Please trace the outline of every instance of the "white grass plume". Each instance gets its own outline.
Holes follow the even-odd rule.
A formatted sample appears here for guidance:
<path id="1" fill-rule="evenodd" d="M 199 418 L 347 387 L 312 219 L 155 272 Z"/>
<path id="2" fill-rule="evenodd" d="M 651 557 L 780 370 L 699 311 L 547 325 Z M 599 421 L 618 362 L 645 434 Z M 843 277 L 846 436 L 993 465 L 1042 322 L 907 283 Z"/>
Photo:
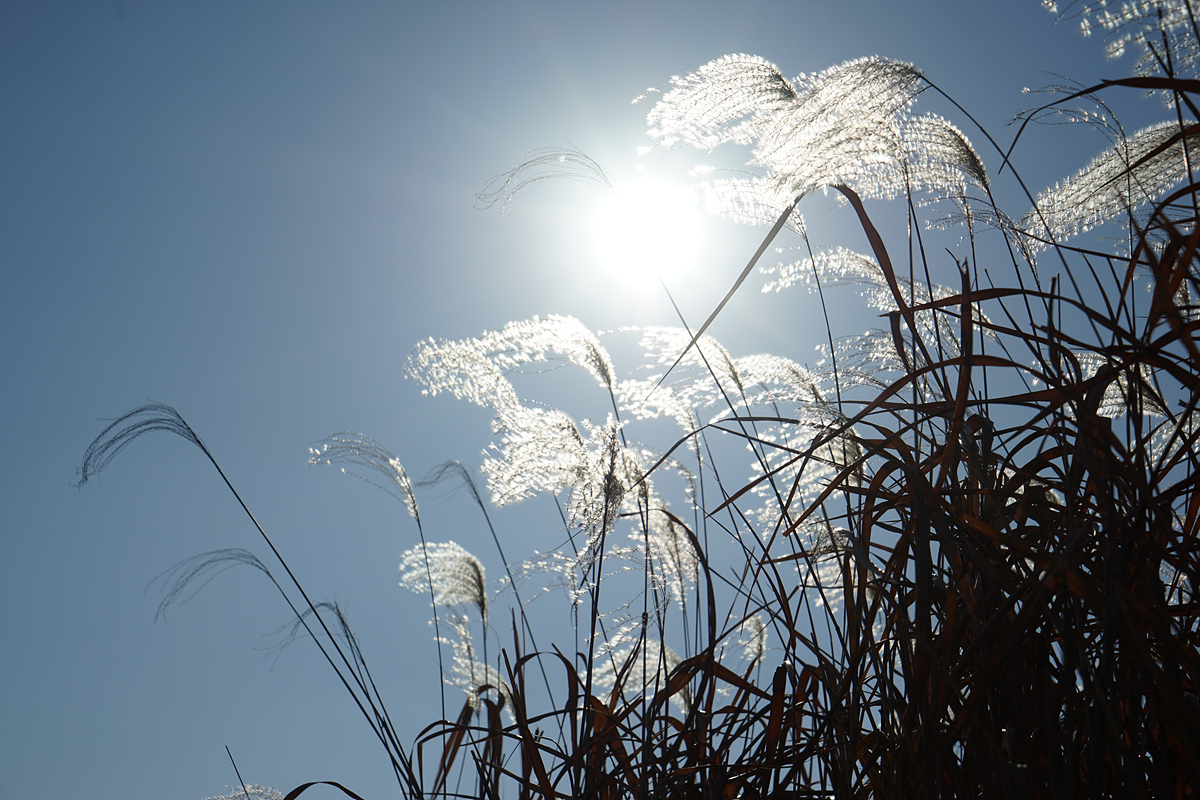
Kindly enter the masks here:
<path id="1" fill-rule="evenodd" d="M 472 707 L 478 709 L 482 696 L 488 691 L 494 691 L 498 696 L 501 707 L 506 706 L 511 700 L 511 688 L 496 668 L 478 659 L 473 644 L 469 619 L 462 614 L 454 614 L 447 620 L 450 629 L 454 634 L 453 638 L 442 638 L 441 643 L 451 645 L 452 649 L 451 673 L 444 678 L 446 683 L 457 687 L 467 694 L 471 702 Z"/>
<path id="2" fill-rule="evenodd" d="M 628 700 L 644 691 L 648 696 L 666 687 L 670 673 L 681 663 L 680 657 L 668 646 L 652 639 L 646 639 L 632 645 L 620 648 L 599 659 L 593 682 L 594 689 L 612 691 L 622 670 L 625 670 L 620 690 Z M 671 699 L 681 713 L 686 713 L 692 702 L 692 691 L 690 685 L 686 685 Z"/>
<path id="3" fill-rule="evenodd" d="M 514 389 L 503 373 L 478 346 L 478 340 L 438 341 L 431 338 L 419 344 L 406 361 L 405 374 L 424 385 L 423 394 L 434 396 L 446 390 L 459 398 L 487 408 L 499 409 L 517 405 L 518 399 Z"/>
<path id="4" fill-rule="evenodd" d="M 1164 58 L 1163 45 L 1165 39 L 1176 74 L 1189 74 L 1194 77 L 1200 57 L 1188 0 L 1126 0 L 1118 4 L 1106 1 L 1068 4 L 1063 12 L 1054 0 L 1043 0 L 1043 6 L 1058 16 L 1056 21 L 1077 20 L 1081 33 L 1089 37 L 1095 30 L 1103 33 L 1107 58 L 1114 59 L 1122 57 L 1131 46 L 1141 49 L 1135 70 L 1138 74 L 1149 75 L 1162 70 L 1159 58 Z"/>
<path id="5" fill-rule="evenodd" d="M 402 553 L 400 564 L 400 585 L 419 593 L 431 594 L 436 605 L 453 608 L 465 606 L 475 606 L 484 625 L 488 620 L 488 601 L 485 569 L 478 559 L 454 541 L 415 546 Z"/>
<path id="6" fill-rule="evenodd" d="M 244 789 L 240 787 L 226 787 L 230 792 L 224 795 L 209 797 L 203 800 L 284 800 L 284 794 L 272 788 L 253 783 L 247 785 Z"/>
<path id="7" fill-rule="evenodd" d="M 874 258 L 840 247 L 820 251 L 810 258 L 763 271 L 777 275 L 763 287 L 763 291 L 779 291 L 798 284 L 814 291 L 818 280 L 825 285 L 848 285 L 857 287 L 868 306 L 890 314 L 898 309 L 896 299 L 883 272 Z M 903 362 L 896 351 L 894 338 L 890 331 L 876 330 L 840 339 L 835 344 L 838 365 L 868 376 L 887 370 L 902 369 Z M 924 342 L 937 342 L 947 357 L 959 356 L 961 324 L 954 316 L 927 310 L 913 313 L 917 329 Z M 896 275 L 896 282 L 909 305 L 918 305 L 958 295 L 959 289 L 935 284 L 931 286 Z M 977 329 L 982 336 L 994 336 L 986 326 Z M 974 313 L 984 324 L 989 321 L 976 307 Z M 907 356 L 919 359 L 920 355 L 909 346 Z M 828 344 L 821 347 L 829 355 Z"/>
<path id="8" fill-rule="evenodd" d="M 575 180 L 591 186 L 611 195 L 616 191 L 604 171 L 595 160 L 573 147 L 563 148 L 540 148 L 527 153 L 513 169 L 492 178 L 486 183 L 482 192 L 477 195 L 475 209 L 488 209 L 500 203 L 503 214 L 508 212 L 513 198 L 518 192 L 532 184 L 548 178 Z"/>
<path id="9" fill-rule="evenodd" d="M 710 184 L 705 190 L 709 208 L 743 220 L 762 221 L 770 208 L 783 209 L 795 196 L 839 184 L 848 184 L 864 196 L 886 198 L 913 191 L 927 191 L 936 197 L 961 196 L 967 183 L 987 186 L 987 175 L 977 154 L 961 131 L 938 116 L 912 116 L 906 112 L 926 83 L 914 66 L 878 57 L 861 58 L 789 81 L 772 64 L 754 56 L 734 55 L 711 61 L 692 74 L 671 80 L 672 87 L 648 114 L 649 135 L 667 148 L 686 143 L 707 150 L 728 142 L 752 146 L 754 163 L 768 170 L 762 178 Z"/>
<path id="10" fill-rule="evenodd" d="M 492 502 L 498 506 L 514 503 L 542 491 L 556 492 L 572 487 L 582 471 L 586 448 L 584 440 L 571 418 L 562 411 L 516 405 L 502 410 L 493 421 L 493 432 L 499 439 L 489 448 L 492 454 L 485 458 L 482 468 L 486 476 Z"/>
<path id="11" fill-rule="evenodd" d="M 735 365 L 749 391 L 759 387 L 754 393 L 752 402 L 788 403 L 822 402 L 823 396 L 819 385 L 820 379 L 816 374 L 792 360 L 785 357 L 768 354 L 756 354 L 735 359 Z"/>
<path id="12" fill-rule="evenodd" d="M 620 436 L 621 427 L 610 414 L 604 425 L 595 425 L 585 420 L 582 425 L 588 436 L 583 442 L 573 478 L 568 484 L 570 491 L 564 514 L 569 528 L 582 534 L 583 542 L 575 541 L 573 552 L 535 553 L 515 569 L 517 579 L 523 581 L 538 572 L 552 576 L 551 586 L 564 588 L 576 603 L 600 576 L 588 575 L 601 556 L 601 545 L 622 516 L 639 516 L 648 509 L 652 490 L 645 476 L 643 454 L 635 448 L 624 446 Z M 605 545 L 604 558 L 637 559 L 644 557 L 644 548 L 616 546 L 610 542 Z"/>
<path id="13" fill-rule="evenodd" d="M 338 432 L 320 441 L 310 448 L 309 465 L 326 464 L 346 464 L 369 469 L 383 476 L 385 482 L 379 483 L 343 466 L 343 471 L 380 488 L 402 502 L 413 518 L 420 525 L 419 511 L 412 483 L 398 458 L 376 441 L 362 434 L 350 432 Z"/>
<path id="14" fill-rule="evenodd" d="M 750 145 L 757 137 L 757 130 L 770 116 L 796 101 L 798 92 L 773 64 L 757 56 L 738 54 L 715 59 L 687 76 L 671 78 L 671 88 L 648 114 L 649 135 L 668 147 L 683 144 L 709 150 L 728 141 Z"/>
<path id="15" fill-rule="evenodd" d="M 1094 159 L 1076 175 L 1040 193 L 1033 208 L 1019 221 L 1018 228 L 1042 239 L 1063 240 L 1089 230 L 1104 222 L 1133 212 L 1160 198 L 1188 175 L 1187 152 L 1200 153 L 1200 133 L 1194 131 L 1181 138 L 1179 121 L 1165 121 L 1143 128 Z M 1184 129 L 1194 128 L 1196 123 L 1184 120 Z M 1036 248 L 1046 247 L 1047 243 L 1037 243 Z M 1173 136 L 1181 139 L 1168 145 Z"/>
<path id="16" fill-rule="evenodd" d="M 697 188 L 701 206 L 707 214 L 723 217 L 739 224 L 758 225 L 772 225 L 795 198 L 786 187 L 780 186 L 778 181 L 760 176 L 716 179 L 702 182 Z M 803 218 L 798 212 L 794 212 L 788 217 L 787 227 L 804 239 L 807 235 Z"/>
<path id="17" fill-rule="evenodd" d="M 559 361 L 582 367 L 603 387 L 612 392 L 615 372 L 609 355 L 596 336 L 575 317 L 551 315 L 507 323 L 501 330 L 485 332 L 481 337 L 452 341 L 426 340 L 417 347 L 406 362 L 406 374 L 424 385 L 426 394 L 435 395 L 445 390 L 462 399 L 500 411 L 518 404 L 517 395 L 505 375 L 529 363 Z"/>
<path id="18" fill-rule="evenodd" d="M 593 332 L 573 316 L 551 315 L 544 318 L 535 316 L 527 320 L 507 323 L 501 330 L 487 333 L 476 341 L 481 352 L 502 370 L 506 372 L 528 363 L 559 360 L 585 368 L 601 386 L 611 390 L 614 380 L 614 368 L 609 355 Z"/>
<path id="19" fill-rule="evenodd" d="M 687 408 L 698 409 L 724 402 L 726 396 L 735 404 L 740 402 L 746 388 L 733 357 L 715 338 L 705 334 L 697 342 L 695 347 L 688 349 L 673 371 L 670 382 L 666 386 L 672 390 L 676 402 Z M 641 332 L 640 344 L 651 366 L 670 366 L 693 338 L 685 328 L 665 326 L 648 326 L 636 329 Z M 657 384 L 658 378 L 656 374 L 649 379 Z"/>
<path id="20" fill-rule="evenodd" d="M 812 403 L 800 408 L 797 416 L 798 424 L 785 424 L 758 432 L 764 462 L 754 461 L 751 466 L 753 485 L 752 493 L 762 500 L 758 510 L 747 515 L 763 530 L 777 530 L 806 508 L 814 492 L 820 491 L 839 475 L 845 474 L 844 483 L 850 487 L 861 485 L 865 476 L 861 462 L 862 450 L 846 420 L 832 404 Z"/>
<path id="21" fill-rule="evenodd" d="M 694 586 L 699 572 L 700 562 L 692 541 L 680 523 L 670 517 L 660 508 L 651 511 L 648 516 L 649 522 L 649 531 L 647 538 L 651 556 L 657 556 L 660 572 L 664 572 L 672 592 L 676 595 L 682 597 L 687 586 Z"/>
<path id="22" fill-rule="evenodd" d="M 689 433 L 695 430 L 698 425 L 692 406 L 677 394 L 671 385 L 659 385 L 655 379 L 627 379 L 620 382 L 615 388 L 615 394 L 622 411 L 628 418 L 639 419 L 649 419 L 666 418 L 672 419 L 682 430 Z"/>
<path id="23" fill-rule="evenodd" d="M 636 515 L 637 525 L 629 537 L 639 544 L 635 550 L 653 562 L 652 569 L 647 569 L 653 576 L 657 590 L 664 596 L 659 605 L 665 607 L 672 597 L 685 598 L 684 589 L 695 584 L 699 570 L 699 559 L 690 538 L 681 524 L 671 517 L 667 504 L 651 487 L 649 481 L 643 481 L 644 491 L 641 506 Z"/>
<path id="24" fill-rule="evenodd" d="M 616 522 L 627 494 L 644 476 L 644 467 L 637 451 L 623 445 L 620 439 L 620 426 L 610 414 L 604 425 L 593 425 L 585 420 L 584 425 L 589 434 L 586 446 L 586 453 L 579 476 L 572 490 L 568 510 L 568 519 L 572 525 L 589 532 L 589 548 L 595 544 L 591 539 L 610 529 Z"/>

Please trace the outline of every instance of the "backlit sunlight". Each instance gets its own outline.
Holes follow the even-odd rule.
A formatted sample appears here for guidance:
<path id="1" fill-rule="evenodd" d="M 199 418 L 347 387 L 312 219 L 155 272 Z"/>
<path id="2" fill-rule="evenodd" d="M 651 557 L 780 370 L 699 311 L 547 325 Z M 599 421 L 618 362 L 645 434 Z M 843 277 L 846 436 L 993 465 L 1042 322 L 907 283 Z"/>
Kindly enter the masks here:
<path id="1" fill-rule="evenodd" d="M 669 284 L 672 278 L 684 274 L 693 266 L 697 252 L 700 229 L 700 214 L 696 198 L 690 191 L 652 180 L 640 180 L 620 188 L 615 196 L 608 198 L 598 214 L 595 225 L 596 247 L 604 269 L 618 280 L 633 288 L 646 289 L 657 285 L 660 277 Z"/>

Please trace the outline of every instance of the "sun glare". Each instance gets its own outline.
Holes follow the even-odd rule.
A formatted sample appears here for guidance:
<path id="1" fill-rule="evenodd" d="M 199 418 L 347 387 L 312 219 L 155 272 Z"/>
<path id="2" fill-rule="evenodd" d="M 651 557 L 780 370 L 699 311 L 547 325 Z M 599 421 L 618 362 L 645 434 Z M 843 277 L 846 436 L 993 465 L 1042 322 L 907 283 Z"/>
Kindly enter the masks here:
<path id="1" fill-rule="evenodd" d="M 689 191 L 651 180 L 640 180 L 618 190 L 615 196 L 609 198 L 598 214 L 595 225 L 596 246 L 603 268 L 616 279 L 632 287 L 645 289 L 657 285 L 659 278 L 667 281 L 684 273 L 692 267 L 697 253 L 700 230 L 700 216 L 695 196 Z"/>

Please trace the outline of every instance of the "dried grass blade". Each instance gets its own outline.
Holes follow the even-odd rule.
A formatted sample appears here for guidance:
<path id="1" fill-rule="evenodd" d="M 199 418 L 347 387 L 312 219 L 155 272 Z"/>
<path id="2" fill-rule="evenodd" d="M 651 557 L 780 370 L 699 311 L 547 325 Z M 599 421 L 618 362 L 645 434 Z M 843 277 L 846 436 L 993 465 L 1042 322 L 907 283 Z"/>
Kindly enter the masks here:
<path id="1" fill-rule="evenodd" d="M 796 197 L 782 212 L 772 228 L 748 263 L 724 297 L 694 335 L 686 347 L 671 366 L 658 381 L 651 393 L 659 388 L 668 375 L 673 371 L 696 344 L 746 279 L 774 239 L 783 228 L 802 196 Z"/>

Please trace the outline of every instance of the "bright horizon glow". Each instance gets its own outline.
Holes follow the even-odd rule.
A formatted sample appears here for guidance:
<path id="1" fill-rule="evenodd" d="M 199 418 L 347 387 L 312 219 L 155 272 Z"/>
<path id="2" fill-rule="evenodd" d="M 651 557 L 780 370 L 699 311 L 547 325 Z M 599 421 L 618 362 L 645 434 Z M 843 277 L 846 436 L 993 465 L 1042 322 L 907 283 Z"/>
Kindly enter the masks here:
<path id="1" fill-rule="evenodd" d="M 695 196 L 691 191 L 650 179 L 640 179 L 619 189 L 607 199 L 597 215 L 594 227 L 595 242 L 600 261 L 605 272 L 628 287 L 643 291 L 657 287 L 660 278 L 667 281 L 685 273 L 695 265 L 700 233 L 700 213 Z"/>

